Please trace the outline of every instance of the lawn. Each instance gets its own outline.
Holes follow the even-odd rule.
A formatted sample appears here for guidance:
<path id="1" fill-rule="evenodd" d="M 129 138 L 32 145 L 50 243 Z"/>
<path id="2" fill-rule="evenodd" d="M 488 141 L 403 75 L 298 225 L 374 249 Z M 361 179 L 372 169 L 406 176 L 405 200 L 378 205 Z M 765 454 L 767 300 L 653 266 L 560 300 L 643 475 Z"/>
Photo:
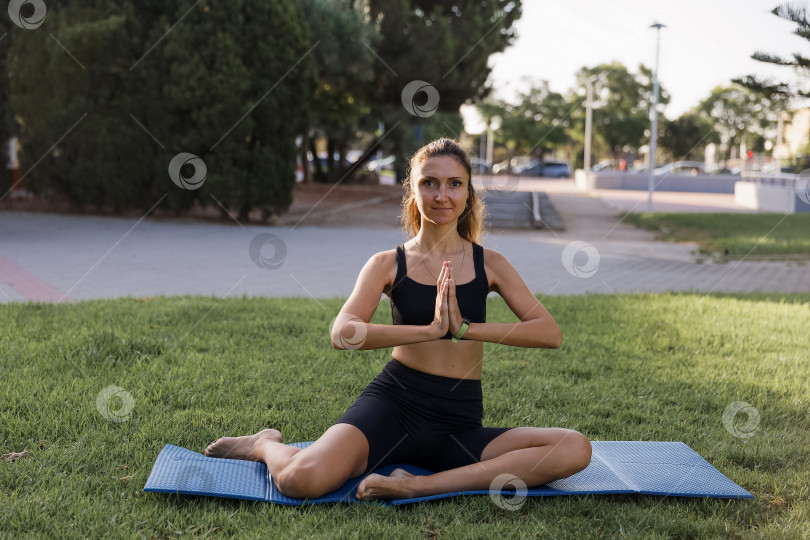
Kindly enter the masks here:
<path id="1" fill-rule="evenodd" d="M 171 443 L 199 451 L 221 435 L 249 434 L 269 425 L 280 429 L 288 442 L 316 439 L 345 409 L 388 360 L 390 351 L 339 351 L 331 348 L 327 329 L 343 302 L 339 299 L 220 299 L 197 297 L 105 300 L 53 306 L 10 304 L 0 314 L 0 454 L 28 451 L 22 458 L 0 461 L 0 537 L 123 537 L 238 536 L 242 537 L 481 538 L 548 536 L 558 538 L 649 537 L 807 537 L 810 533 L 810 442 L 808 342 L 810 295 L 752 295 L 632 294 L 547 297 L 543 300 L 562 328 L 565 343 L 560 350 L 536 350 L 486 344 L 484 369 L 485 425 L 563 426 L 577 429 L 595 440 L 684 441 L 730 478 L 756 495 L 754 500 L 725 500 L 626 495 L 531 498 L 516 512 L 499 508 L 488 496 L 472 496 L 391 508 L 362 505 L 275 506 L 265 503 L 142 492 L 152 464 L 164 444 Z M 95 405 L 100 392 L 113 384 L 132 395 L 132 411 L 120 423 L 107 420 Z M 722 420 L 727 405 L 747 401 L 760 413 L 760 426 L 747 438 L 731 434 L 748 418 L 740 414 L 726 428 Z M 516 320 L 500 297 L 488 302 L 488 320 L 507 322 Z M 390 308 L 382 302 L 373 321 L 390 324 Z"/>
<path id="2" fill-rule="evenodd" d="M 658 239 L 676 242 L 697 242 L 703 254 L 731 259 L 761 260 L 766 259 L 810 259 L 810 213 L 784 215 L 778 214 L 704 213 L 631 213 L 624 213 L 624 221 L 657 233 Z"/>

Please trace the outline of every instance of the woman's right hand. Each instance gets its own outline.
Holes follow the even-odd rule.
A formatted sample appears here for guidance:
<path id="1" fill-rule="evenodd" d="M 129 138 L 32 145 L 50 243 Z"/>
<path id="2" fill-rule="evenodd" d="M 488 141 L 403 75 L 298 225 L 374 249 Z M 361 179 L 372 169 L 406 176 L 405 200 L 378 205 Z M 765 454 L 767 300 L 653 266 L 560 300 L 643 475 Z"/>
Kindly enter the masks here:
<path id="1" fill-rule="evenodd" d="M 430 326 L 433 334 L 435 334 L 435 339 L 441 339 L 449 330 L 449 310 L 448 305 L 449 289 L 452 283 L 449 274 L 449 268 L 450 262 L 446 260 L 443 264 L 437 283 L 437 295 L 436 299 L 434 319 Z"/>

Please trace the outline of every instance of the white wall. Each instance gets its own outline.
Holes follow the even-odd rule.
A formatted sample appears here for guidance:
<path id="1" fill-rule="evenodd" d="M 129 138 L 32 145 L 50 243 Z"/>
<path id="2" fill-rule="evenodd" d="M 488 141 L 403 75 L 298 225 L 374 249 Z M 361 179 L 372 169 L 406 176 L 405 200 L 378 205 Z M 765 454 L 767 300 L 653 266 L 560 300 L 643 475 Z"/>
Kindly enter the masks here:
<path id="1" fill-rule="evenodd" d="M 792 187 L 780 186 L 773 186 L 765 185 L 753 182 L 738 182 L 735 186 L 734 197 L 735 203 L 744 207 L 765 212 L 794 213 L 796 209 L 796 200 L 797 196 Z"/>

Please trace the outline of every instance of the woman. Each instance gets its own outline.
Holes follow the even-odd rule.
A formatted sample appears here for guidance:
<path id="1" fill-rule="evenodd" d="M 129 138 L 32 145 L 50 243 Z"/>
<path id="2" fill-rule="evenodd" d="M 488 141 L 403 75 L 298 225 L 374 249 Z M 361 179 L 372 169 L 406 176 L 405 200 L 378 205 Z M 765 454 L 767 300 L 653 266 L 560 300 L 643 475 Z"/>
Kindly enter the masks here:
<path id="1" fill-rule="evenodd" d="M 398 468 L 389 476 L 370 474 L 357 485 L 358 499 L 413 497 L 465 490 L 488 489 L 495 478 L 503 474 L 515 475 L 530 488 L 577 473 L 590 464 L 591 448 L 588 438 L 575 431 L 558 428 L 484 428 L 480 377 L 483 358 L 483 341 L 523 347 L 559 348 L 562 334 L 552 317 L 526 286 L 514 268 L 500 253 L 479 246 L 484 206 L 471 184 L 471 166 L 468 154 L 452 140 L 442 138 L 421 148 L 411 159 L 409 177 L 404 184 L 402 223 L 411 239 L 396 249 L 372 255 L 361 271 L 353 291 L 337 317 L 330 336 L 334 348 L 373 349 L 393 347 L 392 359 L 339 420 L 305 450 L 284 445 L 279 431 L 268 428 L 252 436 L 219 439 L 204 451 L 209 456 L 264 461 L 281 492 L 294 498 L 314 498 L 334 490 L 348 481 L 387 463 L 412 463 L 437 472 L 427 476 L 414 476 Z M 497 291 L 521 322 L 485 323 L 487 292 Z M 383 292 L 391 298 L 393 324 L 369 324 Z"/>

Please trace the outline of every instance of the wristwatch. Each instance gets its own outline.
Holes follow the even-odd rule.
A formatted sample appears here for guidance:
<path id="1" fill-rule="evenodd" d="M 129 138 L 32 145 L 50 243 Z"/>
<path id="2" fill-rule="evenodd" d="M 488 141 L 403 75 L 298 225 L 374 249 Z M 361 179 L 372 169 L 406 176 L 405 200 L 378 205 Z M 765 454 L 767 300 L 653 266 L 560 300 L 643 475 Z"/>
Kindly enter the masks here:
<path id="1" fill-rule="evenodd" d="M 470 322 L 469 318 L 462 318 L 462 323 L 458 331 L 452 337 L 453 343 L 457 343 L 462 337 L 466 332 L 469 326 Z"/>

